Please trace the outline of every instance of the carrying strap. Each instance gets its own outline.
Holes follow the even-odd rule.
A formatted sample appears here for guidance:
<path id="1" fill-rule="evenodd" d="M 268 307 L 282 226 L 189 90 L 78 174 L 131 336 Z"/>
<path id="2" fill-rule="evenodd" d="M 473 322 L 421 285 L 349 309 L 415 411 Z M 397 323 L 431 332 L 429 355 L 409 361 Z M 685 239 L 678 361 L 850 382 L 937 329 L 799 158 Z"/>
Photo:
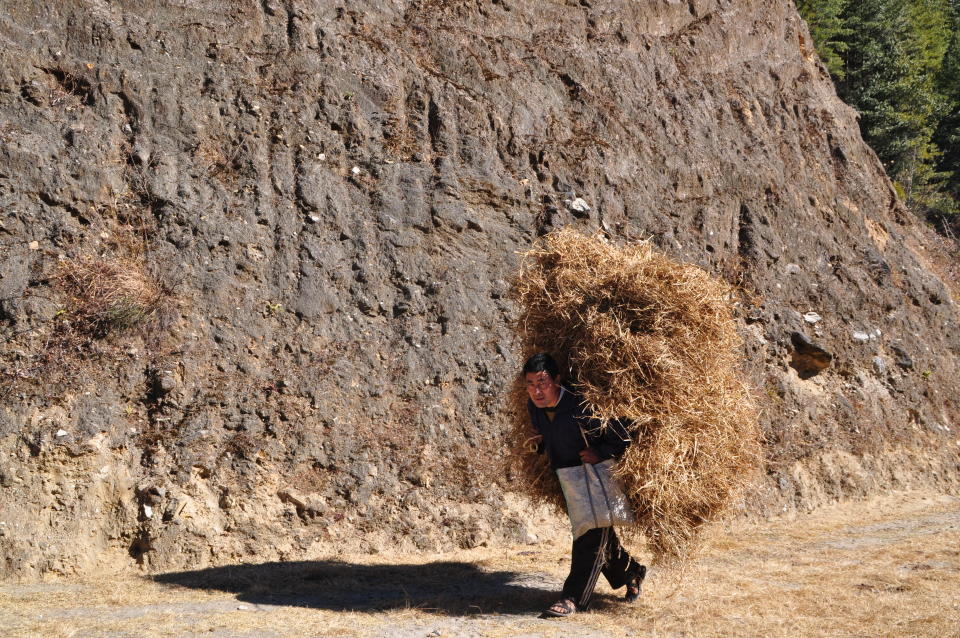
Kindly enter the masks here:
<path id="1" fill-rule="evenodd" d="M 583 475 L 585 491 L 588 499 L 595 528 L 604 527 L 599 520 L 594 502 L 594 496 L 590 488 L 590 481 L 588 476 L 589 470 L 588 471 L 589 464 L 582 464 L 584 471 Z M 607 507 L 609 510 L 609 503 L 607 503 Z M 595 477 L 596 476 L 596 472 L 594 468 Z"/>
<path id="2" fill-rule="evenodd" d="M 595 527 L 605 527 L 598 518 L 594 502 L 594 496 L 590 489 L 590 482 L 588 476 L 591 469 L 601 488 L 608 513 L 610 508 L 610 502 L 603 484 L 602 480 L 594 467 L 590 464 L 586 463 L 582 463 L 584 471 L 585 490 L 588 496 Z M 587 437 L 582 427 L 578 423 L 578 427 L 586 447 L 585 449 L 589 449 L 590 445 Z"/>
<path id="3" fill-rule="evenodd" d="M 588 439 L 582 427 L 578 424 L 578 428 L 584 441 L 586 448 L 589 448 L 590 446 Z"/>

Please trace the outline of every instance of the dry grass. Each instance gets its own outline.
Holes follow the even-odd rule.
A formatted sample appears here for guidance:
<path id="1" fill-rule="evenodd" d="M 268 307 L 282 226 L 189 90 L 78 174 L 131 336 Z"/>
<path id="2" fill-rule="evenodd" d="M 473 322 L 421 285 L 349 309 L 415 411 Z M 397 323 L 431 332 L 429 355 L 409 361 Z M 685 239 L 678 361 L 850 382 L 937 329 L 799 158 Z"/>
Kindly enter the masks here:
<path id="1" fill-rule="evenodd" d="M 597 236 L 591 238 L 565 228 L 548 236 L 526 255 L 511 292 L 520 310 L 517 324 L 526 357 L 541 350 L 553 354 L 598 418 L 605 421 L 628 418 L 633 442 L 617 468 L 631 499 L 640 529 L 657 559 L 685 557 L 692 549 L 703 524 L 720 517 L 760 467 L 759 428 L 752 398 L 739 373 L 740 344 L 731 311 L 732 288 L 696 266 L 675 262 L 644 243 L 618 247 Z M 513 390 L 514 427 L 510 446 L 520 475 L 517 487 L 538 500 L 559 505 L 562 498 L 556 481 L 543 460 L 525 451 L 524 441 L 531 436 L 524 389 L 519 379 Z"/>
<path id="2" fill-rule="evenodd" d="M 49 320 L 9 337 L 0 352 L 6 366 L 0 368 L 0 393 L 29 390 L 74 382 L 79 378 L 89 378 L 90 372 L 127 358 L 119 352 L 123 345 L 117 336 L 139 338 L 144 348 L 152 353 L 158 352 L 165 332 L 172 320 L 175 306 L 174 287 L 148 266 L 145 258 L 129 246 L 117 243 L 118 251 L 131 255 L 83 256 L 59 260 L 48 275 L 53 298 L 61 307 Z"/>
<path id="3" fill-rule="evenodd" d="M 166 292 L 156 279 L 148 274 L 140 261 L 126 258 L 81 257 L 76 259 L 66 260 L 59 265 L 56 282 L 67 298 L 66 315 L 73 331 L 99 339 L 111 333 L 122 331 L 142 323 L 156 315 L 162 304 Z"/>
<path id="4" fill-rule="evenodd" d="M 9 638 L 77 636 L 158 636 L 213 635 L 231 638 L 243 636 L 426 636 L 436 631 L 441 636 L 691 636 L 838 637 L 956 636 L 960 621 L 960 499 L 941 495 L 895 494 L 860 503 L 833 506 L 811 514 L 757 523 L 739 523 L 713 529 L 696 560 L 686 563 L 682 573 L 672 566 L 651 573 L 639 604 L 626 606 L 602 582 L 593 609 L 565 621 L 538 620 L 535 613 L 555 596 L 568 566 L 567 538 L 533 547 L 468 550 L 455 555 L 409 556 L 383 555 L 340 558 L 340 569 L 321 570 L 311 564 L 270 574 L 265 579 L 227 578 L 199 578 L 191 587 L 170 585 L 132 576 L 32 585 L 0 585 L 0 626 Z M 358 596 L 358 603 L 340 608 L 330 602 L 345 594 Z M 499 574 L 511 577 L 494 590 L 484 587 Z M 293 598 L 268 602 L 273 592 Z"/>

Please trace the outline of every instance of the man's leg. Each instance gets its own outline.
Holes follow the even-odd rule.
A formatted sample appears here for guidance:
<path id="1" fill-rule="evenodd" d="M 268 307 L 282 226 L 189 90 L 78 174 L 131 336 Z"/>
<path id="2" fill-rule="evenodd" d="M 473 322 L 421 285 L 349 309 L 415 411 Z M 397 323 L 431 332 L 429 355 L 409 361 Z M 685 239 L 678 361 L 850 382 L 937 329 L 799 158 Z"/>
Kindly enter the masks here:
<path id="1" fill-rule="evenodd" d="M 645 567 L 632 558 L 620 542 L 614 530 L 610 528 L 609 540 L 607 546 L 607 560 L 602 572 L 613 589 L 618 589 L 626 584 L 633 576 L 639 576 L 642 581 Z"/>
<path id="2" fill-rule="evenodd" d="M 613 533 L 613 527 L 592 529 L 573 541 L 570 572 L 564 584 L 562 596 L 573 600 L 579 610 L 587 609 L 598 578 L 606 561 L 609 538 Z"/>

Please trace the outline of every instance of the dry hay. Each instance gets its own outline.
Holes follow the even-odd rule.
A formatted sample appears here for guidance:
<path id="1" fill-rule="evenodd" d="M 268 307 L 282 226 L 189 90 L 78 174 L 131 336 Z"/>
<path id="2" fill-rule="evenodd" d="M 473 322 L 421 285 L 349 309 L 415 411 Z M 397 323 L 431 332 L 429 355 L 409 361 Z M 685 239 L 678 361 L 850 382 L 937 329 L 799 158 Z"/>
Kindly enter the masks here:
<path id="1" fill-rule="evenodd" d="M 554 354 L 567 383 L 574 383 L 595 415 L 604 422 L 622 417 L 629 418 L 632 443 L 617 467 L 630 498 L 642 533 L 657 560 L 680 558 L 690 554 L 702 525 L 719 517 L 735 500 L 760 465 L 759 431 L 753 400 L 737 369 L 741 343 L 731 314 L 731 287 L 695 266 L 676 262 L 654 251 L 646 242 L 618 248 L 600 237 L 590 237 L 565 229 L 552 233 L 525 255 L 520 271 L 512 282 L 512 296 L 519 308 L 517 327 L 526 357 L 542 351 Z M 521 489 L 538 501 L 563 506 L 559 485 L 543 456 L 530 453 L 523 443 L 533 434 L 526 409 L 527 395 L 521 378 L 511 392 L 514 422 L 510 446 Z"/>

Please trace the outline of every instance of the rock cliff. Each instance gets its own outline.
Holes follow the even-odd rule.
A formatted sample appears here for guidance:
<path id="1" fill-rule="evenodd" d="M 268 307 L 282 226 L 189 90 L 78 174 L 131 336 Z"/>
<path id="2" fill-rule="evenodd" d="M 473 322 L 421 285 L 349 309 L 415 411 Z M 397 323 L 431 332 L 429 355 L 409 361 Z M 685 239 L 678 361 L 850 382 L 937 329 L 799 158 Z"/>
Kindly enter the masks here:
<path id="1" fill-rule="evenodd" d="M 375 550 L 388 544 L 424 549 L 532 540 L 529 509 L 508 492 L 498 461 L 503 422 L 501 396 L 517 368 L 505 291 L 520 252 L 548 230 L 571 224 L 627 242 L 643 240 L 738 283 L 745 365 L 761 399 L 768 458 L 765 481 L 747 506 L 754 512 L 813 506 L 837 498 L 919 483 L 955 490 L 958 483 L 958 312 L 947 281 L 955 262 L 899 203 L 879 161 L 859 137 L 856 112 L 840 102 L 792 3 L 755 0 L 567 0 L 151 1 L 67 0 L 55 3 L 7 2 L 0 16 L 0 393 L 0 573 L 11 578 L 139 565 L 149 569 L 192 568 L 241 560 L 302 559 L 348 549 Z"/>

